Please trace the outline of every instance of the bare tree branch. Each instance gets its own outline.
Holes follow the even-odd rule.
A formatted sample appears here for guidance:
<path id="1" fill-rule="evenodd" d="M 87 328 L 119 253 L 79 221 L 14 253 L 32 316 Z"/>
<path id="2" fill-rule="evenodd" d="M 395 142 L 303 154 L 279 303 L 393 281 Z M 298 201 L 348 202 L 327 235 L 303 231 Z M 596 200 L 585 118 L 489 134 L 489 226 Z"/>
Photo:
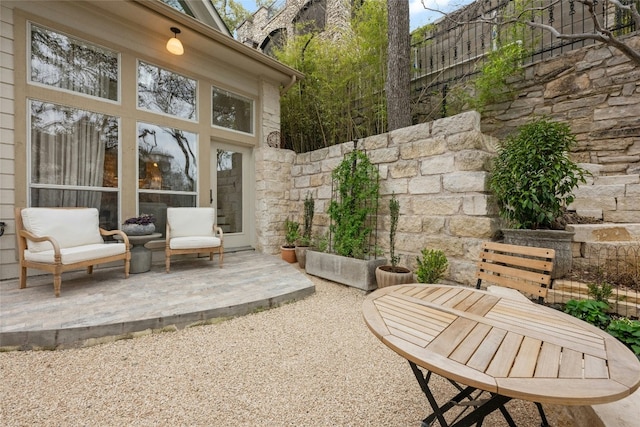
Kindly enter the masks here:
<path id="1" fill-rule="evenodd" d="M 513 17 L 504 20 L 505 16 L 491 16 L 485 13 L 481 13 L 479 19 L 463 22 L 471 23 L 501 24 L 520 23 L 549 32 L 556 38 L 563 40 L 593 40 L 614 48 L 618 50 L 636 65 L 640 67 L 640 51 L 629 44 L 627 40 L 622 40 L 602 24 L 600 18 L 595 9 L 596 2 L 592 0 L 575 0 L 575 2 L 584 5 L 591 20 L 593 24 L 593 32 L 579 33 L 562 33 L 552 26 L 535 20 L 536 17 L 540 17 L 544 11 L 560 3 L 563 0 L 555 0 L 544 6 L 525 8 Z M 634 2 L 623 4 L 618 0 L 607 0 L 617 8 L 630 14 L 635 24 L 636 29 L 640 29 L 640 15 Z M 423 7 L 427 10 L 442 14 L 447 21 L 459 25 L 463 23 L 458 21 L 456 13 L 446 13 L 437 9 L 427 7 L 424 0 L 422 0 Z"/>

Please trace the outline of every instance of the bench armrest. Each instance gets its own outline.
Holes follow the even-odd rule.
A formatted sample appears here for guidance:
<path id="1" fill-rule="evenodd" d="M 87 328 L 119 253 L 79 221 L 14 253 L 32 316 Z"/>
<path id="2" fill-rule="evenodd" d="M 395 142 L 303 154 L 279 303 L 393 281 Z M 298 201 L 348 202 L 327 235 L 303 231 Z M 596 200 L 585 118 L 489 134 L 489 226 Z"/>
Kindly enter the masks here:
<path id="1" fill-rule="evenodd" d="M 55 238 L 48 236 L 37 236 L 26 230 L 17 230 L 20 236 L 32 241 L 37 242 L 42 242 L 46 241 L 50 242 L 53 247 L 55 257 L 60 257 L 60 247 L 58 243 Z M 20 255 L 23 256 L 23 254 Z"/>
<path id="2" fill-rule="evenodd" d="M 223 230 L 218 226 L 214 226 L 214 233 L 218 234 L 219 237 L 222 242 L 223 239 Z"/>
<path id="3" fill-rule="evenodd" d="M 129 240 L 127 235 L 121 230 L 106 230 L 102 228 L 100 228 L 100 234 L 103 236 L 108 236 L 117 235 L 121 236 L 122 239 L 126 246 L 126 247 L 128 251 L 129 245 Z"/>

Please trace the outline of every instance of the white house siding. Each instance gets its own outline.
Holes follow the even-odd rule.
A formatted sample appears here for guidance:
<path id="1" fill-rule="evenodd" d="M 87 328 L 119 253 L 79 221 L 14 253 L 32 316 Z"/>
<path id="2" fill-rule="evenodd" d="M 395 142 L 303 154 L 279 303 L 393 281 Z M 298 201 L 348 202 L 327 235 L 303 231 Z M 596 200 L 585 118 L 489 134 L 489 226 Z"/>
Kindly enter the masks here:
<path id="1" fill-rule="evenodd" d="M 13 46 L 13 10 L 0 3 L 0 221 L 7 223 L 4 235 L 0 237 L 0 280 L 17 276 L 18 270 L 15 260 L 15 239 L 13 215 L 13 209 L 15 202 L 15 169 L 14 130 L 14 84 L 13 65 L 14 61 Z"/>
<path id="2" fill-rule="evenodd" d="M 120 160 L 121 180 L 133 183 L 137 171 L 135 125 L 138 120 L 181 128 L 198 134 L 198 205 L 208 205 L 211 171 L 209 167 L 211 153 L 210 142 L 215 141 L 258 149 L 267 143 L 267 136 L 280 130 L 279 89 L 290 84 L 294 75 L 299 79 L 303 75 L 258 53 L 236 41 L 186 17 L 174 16 L 153 2 L 122 1 L 118 2 L 21 2 L 3 1 L 0 5 L 1 37 L 0 66 L 1 76 L 0 109 L 0 220 L 7 224 L 4 236 L 0 237 L 0 280 L 18 277 L 14 216 L 14 206 L 26 206 L 27 195 L 26 168 L 26 142 L 27 138 L 25 98 L 37 93 L 51 93 L 51 89 L 28 86 L 25 82 L 24 66 L 17 67 L 14 58 L 15 49 L 25 49 L 25 19 L 61 32 L 120 52 L 122 67 L 120 104 L 105 105 L 103 113 L 121 117 L 121 156 Z M 199 122 L 185 123 L 169 117 L 159 122 L 156 116 L 136 111 L 135 63 L 140 59 L 198 80 Z M 254 135 L 211 127 L 211 85 L 254 100 Z M 135 185 L 121 185 L 120 219 L 135 215 L 137 201 Z M 185 54 L 179 57 L 168 54 L 164 46 L 171 33 L 168 28 L 173 25 L 182 28 L 180 37 L 185 47 Z M 55 94 L 53 102 L 65 104 L 65 93 Z M 80 108 L 95 109 L 95 101 L 88 99 Z M 21 51 L 15 58 L 25 58 L 26 52 Z M 253 237 L 253 246 L 264 246 Z"/>

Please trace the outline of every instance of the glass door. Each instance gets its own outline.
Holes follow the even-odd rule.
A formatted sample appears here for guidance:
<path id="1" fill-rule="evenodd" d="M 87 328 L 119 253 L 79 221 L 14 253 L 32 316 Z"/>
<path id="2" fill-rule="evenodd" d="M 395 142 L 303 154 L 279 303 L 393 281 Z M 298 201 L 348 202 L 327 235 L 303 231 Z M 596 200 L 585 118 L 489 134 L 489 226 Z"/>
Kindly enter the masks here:
<path id="1" fill-rule="evenodd" d="M 252 152 L 249 148 L 214 142 L 211 149 L 212 157 L 211 162 L 212 178 L 211 205 L 216 208 L 217 218 L 217 224 L 223 229 L 225 250 L 237 248 L 251 247 L 254 240 L 253 216 L 254 212 L 253 203 L 253 163 L 251 158 Z"/>

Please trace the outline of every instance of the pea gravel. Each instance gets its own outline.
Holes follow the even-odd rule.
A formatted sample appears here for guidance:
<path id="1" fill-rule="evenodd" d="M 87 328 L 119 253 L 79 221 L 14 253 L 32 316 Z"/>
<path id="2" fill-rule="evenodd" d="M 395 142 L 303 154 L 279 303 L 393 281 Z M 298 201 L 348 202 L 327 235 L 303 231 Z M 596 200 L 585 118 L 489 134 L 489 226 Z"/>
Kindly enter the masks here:
<path id="1" fill-rule="evenodd" d="M 113 342 L 90 347 L 51 351 L 6 352 L 0 354 L 0 424 L 7 426 L 348 426 L 420 426 L 422 418 L 429 414 L 428 405 L 406 361 L 385 346 L 369 332 L 362 318 L 361 307 L 365 292 L 309 276 L 316 284 L 316 293 L 306 299 L 272 309 L 214 324 Z M 530 402 L 512 401 L 507 405 L 519 426 L 539 426 L 540 422 L 535 406 Z M 499 414 L 494 414 L 483 424 L 490 427 L 507 425 Z M 450 392 L 453 388 L 439 376 L 431 381 L 438 389 Z"/>

